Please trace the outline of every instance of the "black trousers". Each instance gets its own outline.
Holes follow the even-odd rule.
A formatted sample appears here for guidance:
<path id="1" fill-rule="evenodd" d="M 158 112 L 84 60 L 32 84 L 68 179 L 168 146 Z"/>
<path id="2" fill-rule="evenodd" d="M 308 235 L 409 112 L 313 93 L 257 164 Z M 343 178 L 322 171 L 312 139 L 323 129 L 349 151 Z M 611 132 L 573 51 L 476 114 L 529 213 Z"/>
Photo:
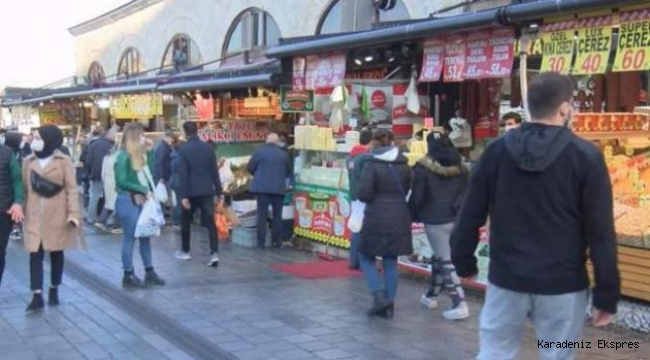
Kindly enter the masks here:
<path id="1" fill-rule="evenodd" d="M 43 289 L 43 268 L 44 252 L 42 244 L 37 252 L 30 253 L 30 268 L 31 290 L 34 291 Z M 62 283 L 62 279 L 64 267 L 64 251 L 55 251 L 50 252 L 51 274 L 51 286 L 58 286 Z"/>
<path id="2" fill-rule="evenodd" d="M 272 221 L 272 240 L 273 244 L 278 245 L 281 243 L 283 226 L 282 215 L 282 210 L 285 196 L 276 194 L 263 194 L 256 194 L 257 204 L 257 234 L 258 246 L 264 247 L 266 240 L 266 235 L 268 212 L 269 206 L 271 206 L 273 218 Z"/>
<path id="3" fill-rule="evenodd" d="M 214 219 L 215 207 L 213 196 L 206 196 L 202 197 L 193 197 L 189 198 L 191 207 L 189 210 L 182 208 L 181 229 L 182 251 L 186 252 L 190 252 L 190 244 L 191 226 L 194 216 L 195 211 L 198 209 L 201 213 L 201 225 L 206 228 L 208 232 L 211 254 L 218 253 L 219 249 L 219 246 L 216 227 Z"/>
<path id="4" fill-rule="evenodd" d="M 5 265 L 6 251 L 10 235 L 13 229 L 14 224 L 12 220 L 11 221 L 11 216 L 3 212 L 0 215 L 0 283 L 1 283 L 4 271 Z"/>

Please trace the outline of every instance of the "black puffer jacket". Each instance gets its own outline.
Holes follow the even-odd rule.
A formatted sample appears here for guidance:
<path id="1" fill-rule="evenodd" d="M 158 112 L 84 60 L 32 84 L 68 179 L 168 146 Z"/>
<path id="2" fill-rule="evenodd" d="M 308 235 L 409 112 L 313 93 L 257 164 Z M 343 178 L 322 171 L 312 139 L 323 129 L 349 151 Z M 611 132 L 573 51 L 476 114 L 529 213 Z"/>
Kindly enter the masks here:
<path id="1" fill-rule="evenodd" d="M 411 171 L 406 158 L 394 147 L 386 147 L 375 150 L 365 164 L 362 172 L 359 190 L 359 199 L 367 204 L 361 232 L 360 252 L 369 256 L 392 256 L 409 255 L 413 253 L 412 240 L 412 221 L 408 204 L 405 198 L 410 190 L 411 180 Z"/>
<path id="2" fill-rule="evenodd" d="M 415 221 L 433 225 L 453 223 L 462 204 L 467 186 L 469 171 L 459 161 L 452 165 L 444 166 L 429 156 L 426 156 L 418 161 L 413 170 L 413 188 L 409 203 L 412 215 Z"/>

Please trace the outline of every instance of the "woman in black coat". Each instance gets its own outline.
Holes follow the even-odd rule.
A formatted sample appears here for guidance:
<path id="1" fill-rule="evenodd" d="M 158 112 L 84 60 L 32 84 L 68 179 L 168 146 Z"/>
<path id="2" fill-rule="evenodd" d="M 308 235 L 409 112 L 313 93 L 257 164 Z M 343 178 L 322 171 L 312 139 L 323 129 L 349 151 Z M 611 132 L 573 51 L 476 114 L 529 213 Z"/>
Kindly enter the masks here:
<path id="1" fill-rule="evenodd" d="M 449 320 L 456 320 L 465 319 L 470 315 L 460 280 L 451 261 L 450 252 L 450 237 L 454 222 L 463 200 L 468 185 L 469 171 L 462 163 L 460 155 L 447 136 L 439 132 L 432 132 L 427 136 L 428 152 L 426 156 L 418 160 L 413 170 L 414 176 L 412 193 L 410 199 L 410 209 L 415 221 L 424 223 L 426 235 L 433 250 L 434 256 L 432 265 L 431 284 L 428 290 L 421 298 L 421 303 L 429 309 L 434 309 L 438 307 L 437 297 L 443 289 L 447 292 L 452 299 L 452 308 L 444 312 L 443 316 Z"/>
<path id="2" fill-rule="evenodd" d="M 359 192 L 359 200 L 366 203 L 365 214 L 361 231 L 361 239 L 359 247 L 360 257 L 360 264 L 373 295 L 373 306 L 367 314 L 371 316 L 392 317 L 398 282 L 397 263 L 397 256 L 412 254 L 412 222 L 406 197 L 411 188 L 411 170 L 406 159 L 393 144 L 394 137 L 390 131 L 379 129 L 374 133 L 375 149 L 365 164 L 361 176 Z M 375 259 L 382 256 L 385 290 L 382 290 L 379 274 L 375 266 Z"/>

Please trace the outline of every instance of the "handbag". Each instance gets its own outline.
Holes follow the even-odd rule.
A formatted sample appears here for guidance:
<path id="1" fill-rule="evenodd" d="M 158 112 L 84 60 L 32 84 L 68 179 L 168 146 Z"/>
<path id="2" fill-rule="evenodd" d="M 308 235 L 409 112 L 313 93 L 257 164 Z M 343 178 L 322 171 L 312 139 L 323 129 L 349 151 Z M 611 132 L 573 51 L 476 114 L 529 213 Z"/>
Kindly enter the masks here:
<path id="1" fill-rule="evenodd" d="M 33 170 L 30 175 L 30 180 L 32 189 L 38 194 L 43 197 L 47 198 L 51 198 L 59 194 L 63 189 L 63 185 L 55 183 L 42 176 Z"/>

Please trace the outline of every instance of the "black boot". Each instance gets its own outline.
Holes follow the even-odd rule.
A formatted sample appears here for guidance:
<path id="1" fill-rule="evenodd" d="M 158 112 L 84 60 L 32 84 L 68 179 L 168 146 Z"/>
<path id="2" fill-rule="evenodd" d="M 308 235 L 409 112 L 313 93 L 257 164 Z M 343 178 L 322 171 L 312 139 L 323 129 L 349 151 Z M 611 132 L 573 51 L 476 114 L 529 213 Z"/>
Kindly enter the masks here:
<path id="1" fill-rule="evenodd" d="M 373 306 L 367 313 L 368 316 L 382 316 L 390 305 L 385 299 L 384 292 L 382 291 L 378 291 L 373 293 Z"/>
<path id="2" fill-rule="evenodd" d="M 389 305 L 381 312 L 376 315 L 378 316 L 387 319 L 392 319 L 394 316 L 394 303 L 389 303 Z"/>
<path id="3" fill-rule="evenodd" d="M 165 285 L 165 280 L 160 277 L 155 271 L 152 267 L 151 269 L 146 269 L 145 282 L 148 285 L 158 285 L 160 286 Z"/>
<path id="4" fill-rule="evenodd" d="M 34 293 L 33 297 L 31 302 L 26 309 L 26 312 L 36 312 L 44 308 L 44 302 L 43 297 L 41 293 Z"/>
<path id="5" fill-rule="evenodd" d="M 145 283 L 140 279 L 132 272 L 128 273 L 125 273 L 123 278 L 123 282 L 122 283 L 123 287 L 132 288 L 141 288 L 146 287 Z"/>
<path id="6" fill-rule="evenodd" d="M 50 287 L 48 297 L 48 305 L 52 306 L 56 306 L 59 305 L 58 287 Z"/>

